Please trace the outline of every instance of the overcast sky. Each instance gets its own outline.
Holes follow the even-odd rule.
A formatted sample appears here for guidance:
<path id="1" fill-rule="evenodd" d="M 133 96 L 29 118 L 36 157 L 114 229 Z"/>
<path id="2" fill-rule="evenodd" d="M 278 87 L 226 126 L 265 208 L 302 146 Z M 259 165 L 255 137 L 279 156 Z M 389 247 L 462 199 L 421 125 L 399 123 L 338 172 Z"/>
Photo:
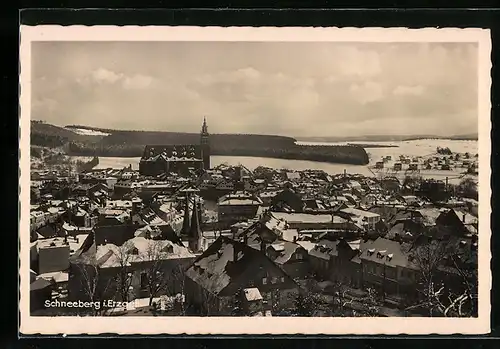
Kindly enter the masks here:
<path id="1" fill-rule="evenodd" d="M 203 42 L 37 42 L 32 45 L 32 119 L 60 125 L 76 124 L 108 128 L 198 132 L 205 115 L 211 133 L 257 133 L 296 136 L 352 136 L 382 134 L 426 134 L 447 135 L 477 133 L 477 45 L 466 43 L 293 43 Z"/>

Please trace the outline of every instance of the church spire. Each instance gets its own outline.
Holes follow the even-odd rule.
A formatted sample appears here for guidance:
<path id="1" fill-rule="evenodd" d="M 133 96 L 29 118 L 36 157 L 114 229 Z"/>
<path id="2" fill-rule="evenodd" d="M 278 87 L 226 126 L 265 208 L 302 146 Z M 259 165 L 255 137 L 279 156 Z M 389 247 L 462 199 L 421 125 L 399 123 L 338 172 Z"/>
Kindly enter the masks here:
<path id="1" fill-rule="evenodd" d="M 194 202 L 193 207 L 192 218 L 189 236 L 189 246 L 190 250 L 196 253 L 201 250 L 202 246 L 202 234 L 199 217 L 200 216 L 199 211 L 198 203 L 197 202 L 196 197 L 194 197 Z"/>
<path id="2" fill-rule="evenodd" d="M 202 129 L 201 133 L 204 134 L 208 134 L 208 128 L 206 120 L 206 117 L 204 117 L 203 126 L 202 124 Z"/>
<path id="3" fill-rule="evenodd" d="M 209 137 L 208 128 L 206 120 L 206 117 L 204 117 L 202 128 L 200 136 L 201 138 L 200 142 L 202 155 L 203 165 L 203 170 L 207 170 L 211 168 L 210 163 L 210 153 L 211 155 Z"/>
<path id="4" fill-rule="evenodd" d="M 192 216 L 190 230 L 190 235 L 189 233 L 190 238 L 197 239 L 201 236 L 201 230 L 199 218 L 199 210 L 198 203 L 196 200 L 196 196 L 194 199 Z"/>
<path id="5" fill-rule="evenodd" d="M 189 234 L 190 230 L 190 226 L 189 207 L 189 199 L 187 194 L 186 192 L 185 203 L 184 214 L 183 221 L 183 225 L 182 227 L 181 234 L 185 235 Z"/>

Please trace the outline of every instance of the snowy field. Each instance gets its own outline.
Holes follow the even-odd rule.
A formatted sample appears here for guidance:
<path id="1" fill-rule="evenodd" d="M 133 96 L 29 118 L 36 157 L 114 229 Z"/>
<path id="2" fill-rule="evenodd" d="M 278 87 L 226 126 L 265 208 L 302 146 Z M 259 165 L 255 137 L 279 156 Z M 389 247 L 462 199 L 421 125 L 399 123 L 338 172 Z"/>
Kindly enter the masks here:
<path id="1" fill-rule="evenodd" d="M 111 134 L 107 133 L 106 133 L 98 131 L 85 129 L 71 128 L 66 128 L 69 130 L 75 133 L 80 135 L 95 136 L 107 136 Z"/>

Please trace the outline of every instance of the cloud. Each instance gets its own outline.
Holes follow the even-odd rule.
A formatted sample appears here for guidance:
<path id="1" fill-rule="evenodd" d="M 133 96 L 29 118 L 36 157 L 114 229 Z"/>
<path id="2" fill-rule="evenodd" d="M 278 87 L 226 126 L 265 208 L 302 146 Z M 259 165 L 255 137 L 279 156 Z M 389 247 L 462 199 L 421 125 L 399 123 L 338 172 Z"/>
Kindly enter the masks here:
<path id="1" fill-rule="evenodd" d="M 369 81 L 362 84 L 355 84 L 350 86 L 350 91 L 354 98 L 356 100 L 363 104 L 374 102 L 383 98 L 384 94 L 381 84 Z"/>
<path id="2" fill-rule="evenodd" d="M 380 58 L 378 53 L 371 50 L 361 50 L 356 47 L 347 47 L 338 53 L 339 66 L 339 70 L 342 74 L 356 76 L 366 78 L 374 77 L 382 73 Z"/>
<path id="3" fill-rule="evenodd" d="M 31 107 L 35 114 L 41 114 L 43 115 L 47 113 L 52 113 L 57 110 L 59 104 L 56 100 L 49 98 L 43 98 L 39 99 L 33 99 Z"/>
<path id="4" fill-rule="evenodd" d="M 399 133 L 429 133 L 430 128 L 447 133 L 468 133 L 466 129 L 477 129 L 477 45 L 465 43 L 267 43 L 220 42 L 88 43 L 37 43 L 33 49 L 32 105 L 33 117 L 58 124 L 85 124 L 103 127 L 197 132 L 204 115 L 208 117 L 211 132 L 280 134 L 296 136 L 353 135 Z"/>
<path id="5" fill-rule="evenodd" d="M 398 86 L 393 90 L 393 94 L 398 95 L 412 95 L 417 96 L 422 95 L 424 91 L 424 87 L 420 85 L 416 85 L 418 86 Z"/>
<path id="6" fill-rule="evenodd" d="M 99 68 L 91 73 L 91 77 L 95 82 L 102 83 L 110 83 L 112 84 L 117 82 L 118 81 L 123 79 L 123 74 L 116 73 L 112 71 L 103 68 Z"/>
<path id="7" fill-rule="evenodd" d="M 126 77 L 123 81 L 123 87 L 126 89 L 145 89 L 151 86 L 153 82 L 154 79 L 152 77 L 139 74 L 131 77 Z"/>
<path id="8" fill-rule="evenodd" d="M 101 67 L 82 77 L 77 78 L 76 82 L 83 86 L 90 88 L 97 86 L 111 85 L 114 87 L 120 87 L 127 90 L 147 89 L 153 84 L 154 78 L 147 75 L 139 74 L 127 75 L 123 73 L 116 72 L 112 70 Z"/>

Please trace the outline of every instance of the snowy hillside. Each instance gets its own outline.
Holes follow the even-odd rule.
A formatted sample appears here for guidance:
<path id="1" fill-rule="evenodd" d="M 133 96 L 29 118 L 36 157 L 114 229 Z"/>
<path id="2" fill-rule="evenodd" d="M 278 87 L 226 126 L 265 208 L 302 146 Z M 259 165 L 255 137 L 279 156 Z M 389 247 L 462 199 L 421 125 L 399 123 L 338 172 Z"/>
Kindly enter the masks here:
<path id="1" fill-rule="evenodd" d="M 80 135 L 95 136 L 107 136 L 111 134 L 107 133 L 106 133 L 94 130 L 85 129 L 73 128 L 66 128 L 68 129 L 75 133 Z"/>

